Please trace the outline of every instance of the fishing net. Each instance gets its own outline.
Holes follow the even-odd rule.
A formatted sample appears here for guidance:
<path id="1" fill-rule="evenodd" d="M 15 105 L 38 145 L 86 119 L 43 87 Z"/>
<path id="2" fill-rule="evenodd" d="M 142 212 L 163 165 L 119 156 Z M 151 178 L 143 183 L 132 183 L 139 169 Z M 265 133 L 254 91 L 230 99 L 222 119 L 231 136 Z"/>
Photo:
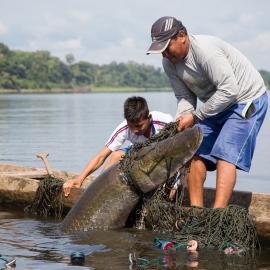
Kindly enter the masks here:
<path id="1" fill-rule="evenodd" d="M 182 184 L 187 177 L 189 170 L 190 164 L 186 163 L 173 177 L 167 179 L 166 183 L 161 186 L 156 190 L 147 194 L 139 193 L 143 196 L 141 205 L 136 212 L 136 228 L 145 228 L 161 232 L 168 232 L 172 233 L 173 241 L 182 243 L 192 239 L 197 240 L 201 247 L 218 247 L 219 249 L 226 248 L 226 245 L 231 244 L 245 251 L 255 249 L 259 244 L 254 223 L 247 210 L 239 206 L 234 205 L 230 205 L 226 208 L 222 209 L 203 208 L 195 207 L 187 208 L 183 207 L 183 201 L 185 189 Z M 62 202 L 63 198 L 62 191 L 63 180 L 48 176 L 41 181 L 33 203 L 27 208 L 31 213 L 35 213 L 42 216 L 53 216 L 62 217 L 63 206 Z M 158 142 L 176 134 L 176 130 L 178 123 L 169 123 L 161 132 L 147 140 L 141 143 L 136 143 L 124 157 L 120 162 L 120 169 L 122 174 L 131 187 L 138 188 L 133 184 L 133 180 L 129 172 L 132 165 L 132 161 L 137 158 L 138 150 L 155 142 Z M 175 189 L 175 194 L 174 199 L 170 198 L 170 192 Z M 176 229 L 176 222 L 178 225 L 178 232 Z"/>
<path id="2" fill-rule="evenodd" d="M 53 177 L 48 175 L 44 179 L 40 180 L 39 186 L 36 192 L 35 197 L 31 205 L 27 206 L 25 210 L 30 213 L 45 217 L 52 216 L 59 218 L 63 217 L 62 216 L 63 210 L 63 196 L 62 187 L 64 182 L 62 179 Z"/>
<path id="3" fill-rule="evenodd" d="M 151 194 L 146 194 L 143 198 L 143 205 L 141 209 L 138 209 L 137 214 L 139 217 L 136 223 L 136 228 L 140 229 L 147 228 L 155 231 L 166 232 L 173 232 L 176 218 L 180 216 L 180 211 L 184 195 L 184 189 L 176 187 L 176 190 L 174 185 L 181 185 L 181 183 L 185 182 L 189 169 L 189 164 L 187 164 L 179 170 L 175 175 L 167 180 L 165 184 L 161 186 Z M 176 193 L 173 200 L 169 198 L 170 191 L 175 189 Z"/>
<path id="4" fill-rule="evenodd" d="M 225 208 L 185 207 L 183 205 L 184 187 L 180 186 L 173 201 L 168 199 L 168 193 L 170 189 L 170 183 L 166 183 L 150 196 L 144 198 L 144 203 L 139 215 L 137 224 L 137 228 L 146 228 L 163 233 L 171 233 L 173 241 L 177 243 L 185 243 L 193 239 L 198 241 L 200 247 L 215 248 L 223 250 L 230 246 L 234 249 L 238 251 L 241 255 L 260 247 L 255 226 L 252 218 L 246 209 L 237 205 L 230 205 Z M 184 167 L 181 172 L 186 178 L 188 167 Z"/>
<path id="5" fill-rule="evenodd" d="M 230 205 L 225 208 L 205 208 L 195 207 L 187 208 L 182 214 L 181 221 L 181 225 L 177 226 L 180 228 L 180 233 L 175 234 L 175 240 L 182 242 L 188 240 L 195 239 L 199 242 L 201 247 L 217 247 L 223 250 L 230 244 L 234 245 L 245 252 L 245 251 L 255 249 L 259 246 L 255 225 L 251 217 L 246 209 L 237 205 Z"/>
<path id="6" fill-rule="evenodd" d="M 178 122 L 172 122 L 168 124 L 157 134 L 156 134 L 145 141 L 139 143 L 135 143 L 129 151 L 123 157 L 120 161 L 119 167 L 122 175 L 128 184 L 132 187 L 139 193 L 141 193 L 135 185 L 130 173 L 130 172 L 132 165 L 132 161 L 136 160 L 137 159 L 138 151 L 142 148 L 148 146 L 153 143 L 155 142 L 159 142 L 168 138 L 175 135 L 177 131 Z"/>
<path id="7" fill-rule="evenodd" d="M 183 201 L 185 188 L 181 183 L 185 182 L 191 165 L 187 163 L 172 177 L 167 179 L 166 183 L 161 186 L 156 190 L 147 194 L 142 194 L 142 203 L 136 214 L 136 227 L 140 229 L 146 228 L 156 231 L 173 233 L 174 240 L 178 242 L 185 242 L 192 239 L 196 239 L 202 247 L 216 247 L 220 249 L 226 248 L 226 244 L 230 243 L 245 251 L 254 249 L 259 246 L 259 243 L 253 219 L 245 208 L 235 205 L 230 205 L 226 208 L 217 208 L 219 209 L 194 207 L 188 208 L 183 207 Z M 131 168 L 133 160 L 137 158 L 138 150 L 154 142 L 158 142 L 176 134 L 176 130 L 178 123 L 170 123 L 158 134 L 141 143 L 136 143 L 120 162 L 120 168 L 125 178 L 130 185 L 134 186 L 132 178 L 129 172 Z M 169 198 L 173 188 L 176 193 L 174 198 Z M 178 223 L 178 231 L 174 224 Z"/>

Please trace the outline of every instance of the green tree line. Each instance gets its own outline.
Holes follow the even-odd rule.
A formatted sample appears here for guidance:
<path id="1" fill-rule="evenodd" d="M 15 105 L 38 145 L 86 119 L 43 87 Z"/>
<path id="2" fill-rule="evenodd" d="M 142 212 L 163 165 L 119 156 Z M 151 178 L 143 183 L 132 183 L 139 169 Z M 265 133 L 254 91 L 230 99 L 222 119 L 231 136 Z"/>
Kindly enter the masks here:
<path id="1" fill-rule="evenodd" d="M 62 61 L 58 58 L 50 55 L 48 51 L 25 52 L 25 51 L 10 50 L 5 44 L 0 43 L 0 88 L 5 89 L 46 89 L 61 88 L 65 89 L 87 87 L 90 89 L 94 87 L 116 87 L 153 88 L 169 88 L 169 83 L 167 77 L 161 69 L 149 65 L 139 64 L 134 62 L 120 63 L 113 62 L 106 65 L 100 65 L 94 64 L 84 61 L 75 62 L 74 57 L 70 54 L 66 56 L 66 62 Z"/>
<path id="2" fill-rule="evenodd" d="M 66 55 L 66 62 L 62 61 L 58 58 L 53 56 L 47 51 L 26 52 L 24 51 L 11 50 L 4 44 L 0 42 L 0 88 L 5 89 L 45 89 L 49 90 L 54 88 L 71 89 L 86 88 L 91 90 L 96 87 L 126 88 L 124 87 L 161 89 L 170 87 L 168 79 L 162 69 L 147 65 L 135 63 L 131 61 L 126 63 L 119 63 L 115 62 L 105 65 L 99 65 L 83 61 L 76 62 L 72 54 Z M 259 71 L 268 87 L 270 86 L 270 73 L 267 71 Z"/>

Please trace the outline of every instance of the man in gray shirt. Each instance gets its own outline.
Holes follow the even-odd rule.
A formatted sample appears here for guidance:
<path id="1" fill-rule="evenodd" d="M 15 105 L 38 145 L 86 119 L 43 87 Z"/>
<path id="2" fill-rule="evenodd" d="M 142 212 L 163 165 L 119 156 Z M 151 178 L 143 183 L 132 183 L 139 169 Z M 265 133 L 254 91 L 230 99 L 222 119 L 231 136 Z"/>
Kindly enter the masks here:
<path id="1" fill-rule="evenodd" d="M 213 208 L 222 208 L 227 206 L 236 181 L 236 169 L 249 171 L 258 133 L 266 114 L 268 103 L 265 84 L 259 73 L 247 59 L 235 48 L 217 37 L 202 35 L 189 35 L 184 25 L 174 17 L 162 17 L 153 24 L 151 31 L 152 43 L 146 54 L 161 53 L 163 57 L 163 67 L 169 78 L 177 100 L 177 109 L 176 118 L 179 122 L 179 132 L 196 124 L 202 128 L 204 135 L 203 141 L 191 163 L 191 168 L 188 179 L 188 187 L 191 205 L 203 206 L 203 187 L 207 170 L 217 170 L 216 179 L 216 194 Z M 197 99 L 201 100 L 201 105 L 197 105 Z"/>

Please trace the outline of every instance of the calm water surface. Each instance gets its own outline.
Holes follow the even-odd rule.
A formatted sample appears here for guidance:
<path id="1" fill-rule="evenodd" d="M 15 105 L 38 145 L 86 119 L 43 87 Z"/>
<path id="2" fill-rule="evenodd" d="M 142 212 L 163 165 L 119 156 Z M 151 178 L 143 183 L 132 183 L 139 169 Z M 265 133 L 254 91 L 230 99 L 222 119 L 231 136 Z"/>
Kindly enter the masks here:
<path id="1" fill-rule="evenodd" d="M 72 94 L 0 95 L 0 162 L 39 167 L 43 166 L 35 156 L 37 152 L 44 151 L 50 153 L 49 159 L 53 168 L 77 172 L 81 171 L 91 157 L 97 153 L 105 143 L 113 130 L 123 119 L 123 104 L 126 98 L 136 93 L 105 93 L 101 94 Z M 243 190 L 266 192 L 270 192 L 270 169 L 269 165 L 270 157 L 270 125 L 269 110 L 259 136 L 250 173 L 239 172 L 239 177 L 236 188 Z M 150 110 L 158 110 L 169 113 L 174 116 L 176 108 L 176 101 L 172 92 L 157 93 L 137 93 L 147 99 Z M 215 184 L 213 173 L 208 179 L 206 183 L 210 187 Z"/>
<path id="2" fill-rule="evenodd" d="M 50 153 L 50 164 L 56 169 L 78 172 L 83 169 L 89 159 L 102 147 L 114 128 L 123 120 L 123 102 L 129 96 L 134 94 L 120 93 L 114 94 L 84 94 L 0 95 L 0 163 L 10 163 L 29 166 L 42 167 L 41 162 L 35 158 L 36 152 L 45 151 Z M 63 236 L 57 229 L 58 221 L 38 219 L 24 215 L 23 213 L 0 208 L 0 254 L 17 257 L 17 269 L 136 269 L 128 265 L 128 252 L 136 252 L 138 256 L 150 259 L 159 259 L 158 265 L 147 266 L 147 269 L 182 269 L 191 268 L 193 259 L 185 252 L 178 252 L 174 254 L 165 254 L 153 247 L 153 239 L 156 235 L 152 233 L 128 230 L 108 232 L 92 232 L 87 235 L 76 237 Z M 270 133 L 269 112 L 259 136 L 250 174 L 240 172 L 236 188 L 242 190 L 265 192 L 270 192 L 270 146 L 269 141 Z M 199 250 L 198 269 L 248 269 L 244 261 L 238 258 L 235 262 L 216 251 L 205 251 Z M 174 114 L 177 107 L 173 93 L 138 93 L 146 98 L 149 104 L 150 110 L 158 110 Z M 251 269 L 270 269 L 269 245 L 263 247 L 261 255 L 256 257 L 257 264 Z M 82 251 L 87 255 L 85 267 L 77 267 L 69 265 L 69 254 L 74 251 Z M 213 173 L 208 179 L 206 184 L 211 187 L 215 183 Z"/>
<path id="3" fill-rule="evenodd" d="M 59 221 L 39 219 L 25 215 L 21 212 L 9 211 L 0 207 L 0 253 L 4 256 L 11 256 L 16 258 L 17 265 L 16 269 L 22 270 L 27 269 L 33 269 L 37 270 L 42 269 L 60 270 L 77 269 L 92 269 L 101 270 L 105 269 L 120 270 L 155 269 L 168 269 L 172 270 L 181 269 L 191 269 L 192 266 L 198 269 L 211 269 L 215 270 L 234 269 L 270 269 L 270 248 L 269 244 L 262 247 L 261 253 L 251 260 L 244 257 L 236 256 L 227 256 L 216 250 L 206 250 L 202 249 L 196 254 L 190 254 L 183 249 L 176 252 L 171 252 L 167 253 L 156 248 L 153 243 L 154 237 L 158 237 L 168 239 L 169 235 L 158 235 L 157 233 L 127 229 L 115 231 L 92 231 L 83 235 L 74 236 L 62 235 L 58 229 Z M 70 262 L 70 253 L 80 251 L 84 253 L 86 257 L 84 266 L 73 266 Z M 129 253 L 135 253 L 138 258 L 142 258 L 148 260 L 151 264 L 145 267 L 138 267 L 130 265 L 128 258 Z"/>

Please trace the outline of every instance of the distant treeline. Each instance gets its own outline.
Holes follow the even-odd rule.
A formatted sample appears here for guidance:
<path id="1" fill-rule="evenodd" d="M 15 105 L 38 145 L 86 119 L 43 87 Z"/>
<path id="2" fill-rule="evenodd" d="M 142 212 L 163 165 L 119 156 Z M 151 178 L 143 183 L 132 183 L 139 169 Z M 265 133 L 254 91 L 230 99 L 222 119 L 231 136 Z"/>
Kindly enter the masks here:
<path id="1" fill-rule="evenodd" d="M 75 88 L 110 87 L 114 88 L 121 87 L 146 88 L 168 88 L 169 84 L 168 80 L 162 69 L 147 65 L 142 64 L 138 64 L 134 62 L 120 63 L 113 62 L 107 65 L 98 65 L 83 61 L 75 62 L 74 56 L 70 54 L 66 56 L 66 63 L 55 57 L 51 56 L 48 51 L 42 51 L 30 52 L 11 50 L 4 44 L 0 42 L 0 88 L 5 89 L 51 89 L 56 88 L 71 89 Z"/>
<path id="2" fill-rule="evenodd" d="M 25 51 L 10 50 L 5 44 L 0 43 L 0 89 L 43 89 L 48 90 L 57 88 L 64 89 L 92 89 L 97 87 L 120 88 L 128 87 L 133 88 L 156 89 L 169 88 L 170 86 L 168 79 L 162 69 L 147 65 L 135 63 L 136 62 L 119 63 L 113 62 L 106 65 L 98 65 L 83 61 L 76 62 L 74 56 L 71 54 L 66 55 L 66 62 L 62 62 L 59 58 L 51 56 L 48 51 L 25 52 Z M 270 86 L 270 73 L 266 71 L 260 71 L 267 85 Z"/>

